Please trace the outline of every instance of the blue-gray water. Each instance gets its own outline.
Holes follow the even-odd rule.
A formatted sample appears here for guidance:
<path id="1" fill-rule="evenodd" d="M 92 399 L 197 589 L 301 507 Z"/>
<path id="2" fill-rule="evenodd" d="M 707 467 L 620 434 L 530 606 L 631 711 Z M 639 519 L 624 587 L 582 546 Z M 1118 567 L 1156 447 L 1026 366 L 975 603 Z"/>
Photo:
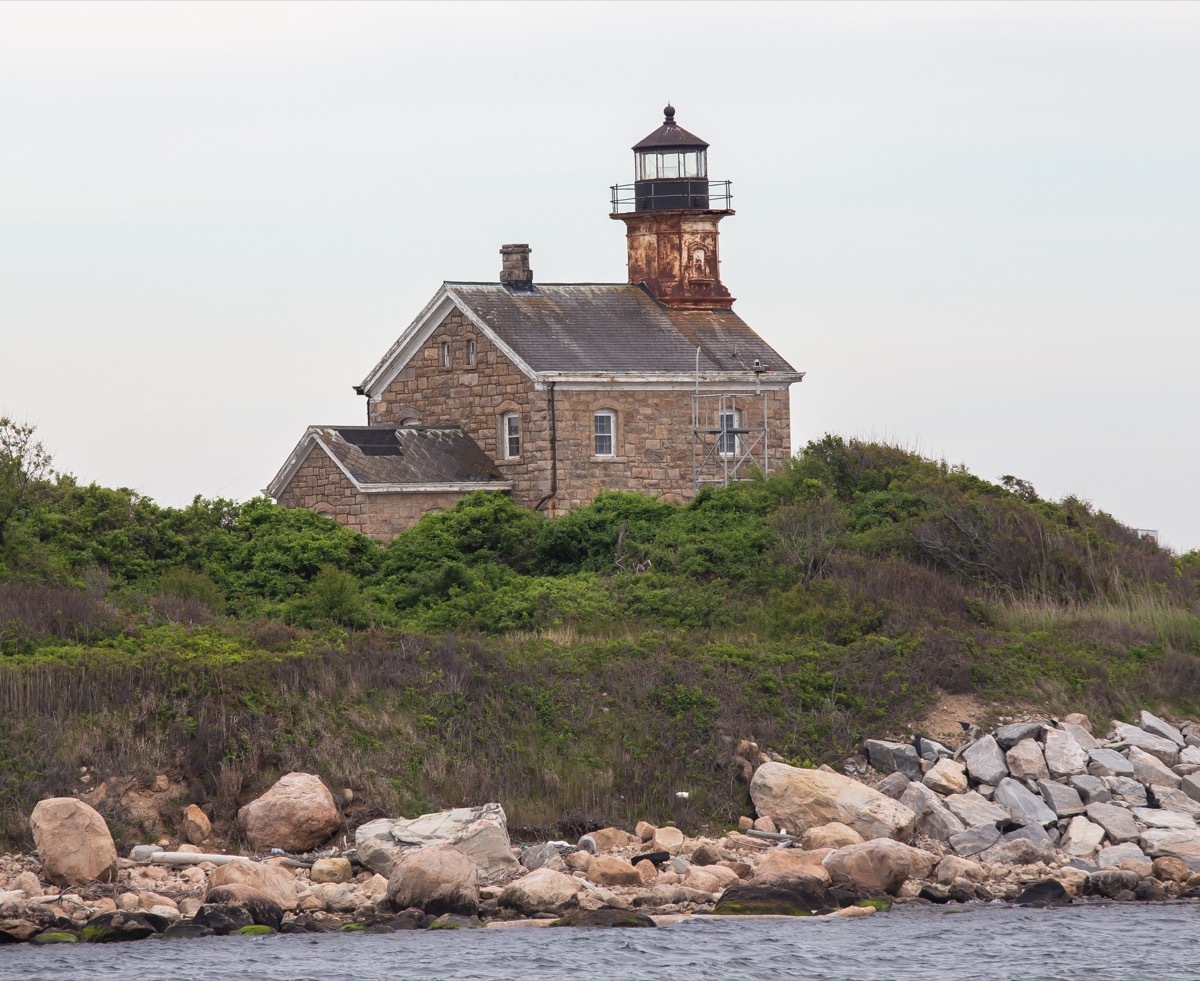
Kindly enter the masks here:
<path id="1" fill-rule="evenodd" d="M 117 981 L 431 981 L 435 979 L 476 979 L 524 981 L 629 981 L 642 978 L 657 981 L 766 981 L 793 977 L 807 981 L 1157 981 L 1194 981 L 1200 977 L 1200 904 L 1144 906 L 1075 906 L 1047 910 L 983 907 L 955 913 L 945 908 L 907 907 L 870 918 L 777 920 L 695 919 L 655 929 L 505 929 L 415 932 L 375 935 L 324 934 L 95 945 L 0 947 L 1 981 Z"/>

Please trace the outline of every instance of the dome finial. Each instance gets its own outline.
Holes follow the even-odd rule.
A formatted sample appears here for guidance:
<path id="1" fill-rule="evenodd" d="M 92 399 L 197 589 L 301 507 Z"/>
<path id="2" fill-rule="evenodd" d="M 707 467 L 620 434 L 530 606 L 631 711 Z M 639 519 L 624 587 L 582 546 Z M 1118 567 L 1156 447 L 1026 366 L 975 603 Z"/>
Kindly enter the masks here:
<path id="1" fill-rule="evenodd" d="M 668 102 L 663 111 L 664 113 L 664 123 L 668 124 L 672 124 L 674 120 L 675 108 Z"/>

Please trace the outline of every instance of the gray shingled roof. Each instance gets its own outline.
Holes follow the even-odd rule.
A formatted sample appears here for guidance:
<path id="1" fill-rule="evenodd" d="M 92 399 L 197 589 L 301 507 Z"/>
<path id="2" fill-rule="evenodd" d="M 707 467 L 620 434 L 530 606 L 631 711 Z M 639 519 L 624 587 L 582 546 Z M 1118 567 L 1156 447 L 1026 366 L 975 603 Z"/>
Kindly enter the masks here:
<path id="1" fill-rule="evenodd" d="M 638 284 L 537 284 L 533 291 L 511 291 L 499 283 L 446 283 L 450 292 L 493 330 L 535 372 L 693 372 L 696 366 L 696 348 L 701 347 L 700 371 L 751 371 L 757 358 L 769 372 L 795 370 L 731 310 L 694 310 L 666 307 Z"/>
<path id="2" fill-rule="evenodd" d="M 458 427 L 433 428 L 410 426 L 395 428 L 374 426 L 364 427 L 327 427 L 313 426 L 308 431 L 319 438 L 359 484 L 424 484 L 477 482 L 486 483 L 508 480 L 475 442 Z"/>

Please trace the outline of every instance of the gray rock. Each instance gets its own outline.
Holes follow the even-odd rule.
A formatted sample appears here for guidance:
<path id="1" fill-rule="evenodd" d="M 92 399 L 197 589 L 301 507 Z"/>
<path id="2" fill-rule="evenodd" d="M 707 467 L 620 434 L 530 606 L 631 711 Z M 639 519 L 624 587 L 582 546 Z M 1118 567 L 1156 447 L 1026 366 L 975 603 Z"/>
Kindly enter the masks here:
<path id="1" fill-rule="evenodd" d="M 1145 807 L 1135 807 L 1130 810 L 1136 820 L 1153 829 L 1168 829 L 1186 831 L 1195 831 L 1200 829 L 1193 817 L 1187 814 L 1155 808 Z"/>
<path id="2" fill-rule="evenodd" d="M 1142 877 L 1150 875 L 1152 870 L 1152 860 L 1143 852 L 1138 844 L 1132 842 L 1128 842 L 1101 849 L 1096 857 L 1096 864 L 1103 869 L 1115 868 L 1134 872 Z"/>
<path id="3" fill-rule="evenodd" d="M 1115 804 L 1105 803 L 1088 804 L 1085 812 L 1088 818 L 1103 828 L 1109 840 L 1115 844 L 1138 841 L 1141 833 L 1131 813 L 1126 809 Z"/>
<path id="4" fill-rule="evenodd" d="M 1023 740 L 1037 737 L 1046 723 L 1040 720 L 1011 723 L 1000 727 L 995 732 L 994 737 L 996 741 L 1002 748 L 1007 750 Z"/>
<path id="5" fill-rule="evenodd" d="M 1147 789 L 1138 781 L 1128 777 L 1117 777 L 1103 778 L 1106 785 L 1115 800 L 1122 800 L 1131 805 L 1144 806 L 1148 804 Z"/>
<path id="6" fill-rule="evenodd" d="M 671 871 L 681 875 L 685 874 L 691 866 L 691 862 L 684 856 L 677 856 L 671 859 L 670 866 Z"/>
<path id="7" fill-rule="evenodd" d="M 898 801 L 911 782 L 907 776 L 901 772 L 897 771 L 889 774 L 873 786 L 875 790 L 894 800 Z"/>
<path id="8" fill-rule="evenodd" d="M 975 791 L 944 798 L 943 803 L 968 829 L 984 825 L 996 826 L 1011 819 L 1009 813 L 1001 807 L 985 799 Z"/>
<path id="9" fill-rule="evenodd" d="M 1013 820 L 1019 823 L 1036 823 L 1045 824 L 1054 823 L 1058 817 L 1041 799 L 1030 792 L 1024 785 L 1010 778 L 1006 778 L 998 784 L 995 794 L 995 802 L 1007 810 Z"/>
<path id="10" fill-rule="evenodd" d="M 1089 875 L 1082 885 L 1082 891 L 1084 895 L 1116 898 L 1123 893 L 1131 892 L 1137 885 L 1138 879 L 1136 874 L 1125 870 L 1107 869 Z"/>
<path id="11" fill-rule="evenodd" d="M 1087 769 L 1089 774 L 1099 777 L 1120 776 L 1133 777 L 1133 767 L 1126 758 L 1116 751 L 1105 748 L 1100 748 L 1088 752 L 1089 763 Z"/>
<path id="12" fill-rule="evenodd" d="M 1114 729 L 1118 738 L 1122 741 L 1155 756 L 1168 766 L 1173 765 L 1177 760 L 1179 752 L 1179 746 L 1171 740 L 1150 733 L 1138 727 L 1114 721 Z"/>
<path id="13" fill-rule="evenodd" d="M 931 763 L 936 763 L 941 759 L 952 758 L 955 752 L 943 744 L 924 736 L 916 736 L 914 740 L 914 745 L 920 758 Z"/>
<path id="14" fill-rule="evenodd" d="M 940 797 L 933 791 L 922 784 L 911 782 L 907 790 L 900 798 L 900 803 L 909 808 L 917 815 L 916 831 L 934 840 L 946 842 L 951 836 L 966 830 L 963 822 L 944 806 Z"/>
<path id="15" fill-rule="evenodd" d="M 1200 831 L 1188 831 L 1169 829 L 1152 829 L 1147 831 L 1140 837 L 1140 843 L 1144 852 L 1151 857 L 1169 856 L 1178 858 L 1183 861 L 1191 873 L 1200 873 Z"/>
<path id="16" fill-rule="evenodd" d="M 545 866 L 549 863 L 553 863 L 556 870 L 563 871 L 562 864 L 554 861 L 561 858 L 562 851 L 558 845 L 554 843 L 547 842 L 526 847 L 520 852 L 519 864 L 532 872 Z"/>
<path id="17" fill-rule="evenodd" d="M 1045 747 L 1044 752 L 1045 760 L 1051 777 L 1057 778 L 1086 773 L 1089 756 L 1070 733 L 1059 729 L 1049 729 L 1044 732 Z"/>
<path id="18" fill-rule="evenodd" d="M 994 824 L 987 824 L 971 828 L 950 837 L 949 845 L 958 855 L 965 856 L 976 855 L 993 846 L 1002 839 L 999 831 Z"/>
<path id="19" fill-rule="evenodd" d="M 869 739 L 864 742 L 864 751 L 871 766 L 882 773 L 902 772 L 911 780 L 920 781 L 923 775 L 918 754 L 912 745 L 882 740 Z"/>
<path id="20" fill-rule="evenodd" d="M 1111 801 L 1111 793 L 1101 778 L 1089 775 L 1077 775 L 1069 778 L 1069 785 L 1077 791 L 1084 804 L 1096 802 L 1106 802 Z"/>
<path id="21" fill-rule="evenodd" d="M 379 819 L 360 826 L 356 831 L 355 840 L 360 860 L 368 869 L 390 878 L 401 857 L 413 850 L 442 845 L 452 845 L 474 862 L 485 880 L 500 879 L 518 868 L 518 864 L 512 853 L 504 812 L 500 804 L 492 802 L 473 808 L 462 808 L 427 814 L 411 819 Z"/>
<path id="22" fill-rule="evenodd" d="M 1037 785 L 1043 799 L 1059 818 L 1067 818 L 1084 813 L 1085 805 L 1079 793 L 1072 787 L 1046 780 L 1041 780 Z"/>
<path id="23" fill-rule="evenodd" d="M 1004 754 L 996 740 L 991 735 L 986 735 L 967 748 L 963 755 L 970 777 L 977 782 L 995 785 L 1008 775 Z"/>
<path id="24" fill-rule="evenodd" d="M 1178 763 L 1194 765 L 1200 765 L 1200 746 L 1194 745 L 1189 745 L 1181 750 L 1179 754 Z"/>
<path id="25" fill-rule="evenodd" d="M 1009 865 L 1030 865 L 1039 862 L 1048 862 L 1054 858 L 1055 849 L 1051 841 L 1036 842 L 1025 839 L 1003 840 L 980 853 L 980 860 Z"/>
<path id="26" fill-rule="evenodd" d="M 1148 793 L 1152 798 L 1151 804 L 1162 809 L 1189 815 L 1195 818 L 1200 818 L 1200 803 L 1187 795 L 1182 789 L 1174 789 L 1162 786 L 1151 786 Z"/>
<path id="27" fill-rule="evenodd" d="M 1020 780 L 1038 780 L 1050 776 L 1041 746 L 1035 739 L 1027 738 L 1019 741 L 1008 750 L 1005 757 L 1008 770 L 1012 778 Z"/>
<path id="28" fill-rule="evenodd" d="M 1147 711 L 1143 710 L 1140 714 L 1139 723 L 1140 728 L 1153 735 L 1168 739 L 1173 742 L 1179 747 L 1185 746 L 1185 737 L 1179 729 Z"/>
<path id="29" fill-rule="evenodd" d="M 1179 788 L 1181 784 L 1181 778 L 1176 774 L 1156 756 L 1135 746 L 1131 746 L 1128 751 L 1128 758 L 1134 770 L 1134 779 L 1145 785 L 1158 785 L 1174 788 Z"/>
<path id="30" fill-rule="evenodd" d="M 1056 839 L 1041 824 L 1031 823 L 1004 834 L 1002 836 L 1004 840 L 1028 840 L 1039 844 L 1045 842 L 1055 843 Z M 1053 834 L 1057 836 L 1057 830 Z"/>
<path id="31" fill-rule="evenodd" d="M 1181 790 L 1192 800 L 1200 802 L 1200 773 L 1181 777 Z"/>
<path id="32" fill-rule="evenodd" d="M 1062 841 L 1062 850 L 1074 858 L 1081 858 L 1092 855 L 1099 847 L 1105 835 L 1104 828 L 1082 816 L 1072 817 Z"/>
<path id="33" fill-rule="evenodd" d="M 1093 749 L 1100 748 L 1101 744 L 1089 731 L 1078 725 L 1063 722 L 1059 724 L 1059 728 L 1071 735 L 1082 749 L 1087 752 Z"/>

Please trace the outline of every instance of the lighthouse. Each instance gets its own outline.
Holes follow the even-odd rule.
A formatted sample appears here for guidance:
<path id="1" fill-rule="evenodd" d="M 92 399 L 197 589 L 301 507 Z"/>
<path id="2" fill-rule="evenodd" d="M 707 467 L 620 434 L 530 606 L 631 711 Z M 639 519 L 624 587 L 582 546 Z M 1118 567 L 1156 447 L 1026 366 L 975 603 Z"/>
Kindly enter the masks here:
<path id="1" fill-rule="evenodd" d="M 628 282 L 643 285 L 663 304 L 670 307 L 714 310 L 731 308 L 735 299 L 720 279 L 719 250 L 719 221 L 732 214 L 730 181 L 709 181 L 707 161 L 709 144 L 677 124 L 673 105 L 665 106 L 663 124 L 632 147 L 634 154 L 634 183 L 613 186 L 611 218 L 623 221 L 627 227 Z"/>

